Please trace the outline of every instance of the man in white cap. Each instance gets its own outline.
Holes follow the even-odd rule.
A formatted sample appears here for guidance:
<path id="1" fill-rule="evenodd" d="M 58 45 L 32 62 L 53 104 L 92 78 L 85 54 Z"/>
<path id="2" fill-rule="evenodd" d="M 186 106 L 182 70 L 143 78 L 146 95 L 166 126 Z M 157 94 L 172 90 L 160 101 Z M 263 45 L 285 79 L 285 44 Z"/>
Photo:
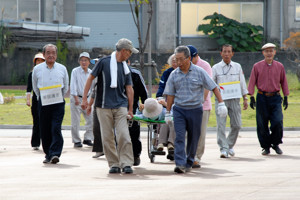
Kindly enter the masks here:
<path id="1" fill-rule="evenodd" d="M 260 144 L 263 149 L 262 155 L 266 155 L 270 154 L 270 148 L 273 148 L 278 155 L 283 153 L 279 146 L 282 142 L 283 132 L 283 116 L 281 104 L 282 100 L 280 93 L 280 88 L 281 86 L 284 97 L 283 106 L 286 111 L 288 104 L 288 99 L 289 91 L 284 66 L 280 62 L 273 60 L 276 53 L 276 47 L 273 43 L 268 43 L 262 46 L 262 52 L 265 58 L 265 59 L 254 64 L 249 81 L 248 87 L 249 95 L 251 95 L 250 101 L 250 106 L 253 110 L 256 106 L 256 113 L 257 133 Z M 255 85 L 258 90 L 256 98 L 256 103 L 254 97 Z M 268 125 L 270 121 L 270 129 Z"/>
<path id="2" fill-rule="evenodd" d="M 138 53 L 138 50 L 134 48 L 130 40 L 123 38 L 117 42 L 115 51 L 109 56 L 100 59 L 93 69 L 87 80 L 84 90 L 82 105 L 82 108 L 87 108 L 87 96 L 94 78 L 98 76 L 97 87 L 97 97 L 95 103 L 98 117 L 100 121 L 100 126 L 104 152 L 110 168 L 109 172 L 110 174 L 117 173 L 121 173 L 121 168 L 124 173 L 128 174 L 133 173 L 132 166 L 134 162 L 132 145 L 127 122 L 127 116 L 133 117 L 133 92 L 131 74 L 126 62 L 132 53 Z"/>
<path id="3" fill-rule="evenodd" d="M 74 144 L 74 148 L 78 148 L 82 147 L 82 141 L 80 137 L 79 131 L 80 125 L 80 117 L 82 112 L 86 122 L 85 125 L 86 131 L 84 134 L 83 144 L 90 146 L 93 146 L 93 142 L 92 119 L 93 121 L 92 115 L 87 115 L 87 112 L 81 108 L 81 104 L 83 95 L 84 88 L 86 81 L 90 74 L 92 70 L 88 68 L 90 64 L 90 55 L 86 52 L 82 52 L 79 57 L 78 61 L 80 65 L 72 70 L 71 76 L 70 89 L 70 98 L 71 120 L 71 125 L 72 141 Z M 88 96 L 92 93 L 89 91 Z"/>

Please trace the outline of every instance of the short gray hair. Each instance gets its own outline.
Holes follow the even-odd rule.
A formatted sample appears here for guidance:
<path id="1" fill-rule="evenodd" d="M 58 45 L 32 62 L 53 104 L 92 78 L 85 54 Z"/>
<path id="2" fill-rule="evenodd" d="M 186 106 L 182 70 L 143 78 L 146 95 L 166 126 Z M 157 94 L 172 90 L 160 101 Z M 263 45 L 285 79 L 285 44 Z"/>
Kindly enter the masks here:
<path id="1" fill-rule="evenodd" d="M 56 50 L 56 54 L 57 52 L 57 46 L 53 44 L 46 44 L 43 48 L 43 52 L 44 54 L 46 52 L 46 48 L 49 47 L 54 47 Z"/>
<path id="2" fill-rule="evenodd" d="M 178 46 L 175 50 L 174 52 L 175 54 L 180 53 L 184 53 L 185 58 L 188 58 L 190 55 L 190 51 L 188 47 L 186 46 Z"/>
<path id="3" fill-rule="evenodd" d="M 167 63 L 168 63 L 169 66 L 172 66 L 172 60 L 175 56 L 175 54 L 172 54 L 168 59 Z"/>

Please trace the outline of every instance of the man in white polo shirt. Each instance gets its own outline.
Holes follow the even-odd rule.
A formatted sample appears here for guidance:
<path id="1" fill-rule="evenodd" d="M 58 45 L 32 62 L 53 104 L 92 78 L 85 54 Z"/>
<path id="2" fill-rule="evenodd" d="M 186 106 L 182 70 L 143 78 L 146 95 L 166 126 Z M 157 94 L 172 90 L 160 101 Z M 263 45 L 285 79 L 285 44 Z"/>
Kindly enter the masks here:
<path id="1" fill-rule="evenodd" d="M 248 94 L 247 88 L 243 71 L 240 64 L 232 61 L 231 59 L 234 54 L 232 45 L 226 44 L 222 46 L 221 53 L 222 61 L 216 64 L 212 67 L 213 75 L 213 79 L 220 87 L 221 94 L 226 106 L 228 109 L 228 114 L 230 118 L 230 126 L 231 128 L 227 138 L 225 133 L 226 125 L 226 121 L 227 117 L 224 118 L 219 116 L 216 111 L 217 123 L 217 142 L 220 148 L 221 153 L 220 158 L 228 158 L 228 154 L 234 157 L 235 153 L 233 148 L 236 142 L 242 124 L 241 119 L 241 115 L 240 98 L 243 97 L 243 109 L 246 110 L 248 106 L 247 99 L 246 95 Z M 216 109 L 218 106 L 218 102 L 216 99 L 215 103 Z"/>

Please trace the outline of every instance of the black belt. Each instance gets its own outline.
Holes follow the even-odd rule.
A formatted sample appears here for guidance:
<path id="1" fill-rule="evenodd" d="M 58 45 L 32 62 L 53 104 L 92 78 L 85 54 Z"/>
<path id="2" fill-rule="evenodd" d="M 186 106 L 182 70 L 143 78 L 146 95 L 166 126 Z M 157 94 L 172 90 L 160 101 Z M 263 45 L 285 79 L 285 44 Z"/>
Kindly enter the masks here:
<path id="1" fill-rule="evenodd" d="M 271 96 L 280 95 L 280 92 L 276 91 L 278 92 L 265 92 L 258 90 L 258 93 L 269 97 Z"/>
<path id="2" fill-rule="evenodd" d="M 81 95 L 78 95 L 78 97 L 83 98 Z M 88 95 L 87 98 L 89 97 Z"/>

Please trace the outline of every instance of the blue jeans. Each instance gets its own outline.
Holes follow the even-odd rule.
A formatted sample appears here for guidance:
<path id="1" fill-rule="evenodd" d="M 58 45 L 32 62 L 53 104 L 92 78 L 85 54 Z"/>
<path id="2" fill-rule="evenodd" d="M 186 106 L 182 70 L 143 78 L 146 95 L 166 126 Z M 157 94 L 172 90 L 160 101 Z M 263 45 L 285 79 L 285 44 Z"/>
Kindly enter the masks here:
<path id="1" fill-rule="evenodd" d="M 183 109 L 175 106 L 173 107 L 174 127 L 176 136 L 174 146 L 175 144 L 175 150 L 174 155 L 176 167 L 177 166 L 188 168 L 191 168 L 193 164 L 201 132 L 201 126 L 203 110 L 202 107 L 198 108 L 190 109 Z M 185 141 L 186 131 L 187 133 L 187 141 L 186 152 L 185 149 Z"/>
<path id="2" fill-rule="evenodd" d="M 257 130 L 257 134 L 261 147 L 265 149 L 269 149 L 271 146 L 275 146 L 280 144 L 282 143 L 283 131 L 283 118 L 282 109 L 281 102 L 282 104 L 282 99 L 280 95 L 271 96 L 267 96 L 258 93 L 256 99 L 257 100 L 256 107 L 256 114 Z M 270 131 L 268 125 L 270 121 Z M 271 129 L 271 134 L 270 132 Z"/>
<path id="3" fill-rule="evenodd" d="M 46 155 L 45 158 L 49 160 L 54 156 L 56 156 L 60 157 L 63 147 L 64 140 L 61 131 L 62 122 L 64 117 L 65 109 L 65 102 L 46 106 L 42 106 L 40 100 L 39 102 L 39 108 L 38 106 L 39 111 L 40 129 L 43 150 Z"/>

